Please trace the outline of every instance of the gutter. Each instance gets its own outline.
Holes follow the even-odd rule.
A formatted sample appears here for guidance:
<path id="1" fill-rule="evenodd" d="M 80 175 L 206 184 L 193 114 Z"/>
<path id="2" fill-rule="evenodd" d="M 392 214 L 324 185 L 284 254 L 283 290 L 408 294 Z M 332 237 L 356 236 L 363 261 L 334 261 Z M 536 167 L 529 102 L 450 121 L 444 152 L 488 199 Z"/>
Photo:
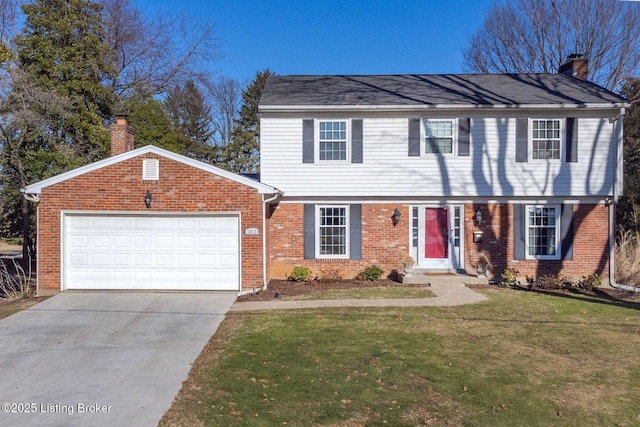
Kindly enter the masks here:
<path id="1" fill-rule="evenodd" d="M 315 112 L 328 111 L 332 112 L 339 111 L 343 112 L 362 111 L 408 112 L 442 110 L 505 110 L 516 109 L 523 110 L 527 109 L 534 110 L 553 110 L 596 109 L 627 108 L 631 105 L 626 102 L 612 102 L 608 103 L 574 103 L 558 104 L 554 103 L 544 104 L 476 104 L 472 103 L 432 104 L 410 104 L 406 105 L 394 104 L 387 105 L 365 104 L 325 105 L 320 104 L 310 105 L 270 105 L 264 104 L 259 106 L 260 113 L 298 113 L 302 111 Z"/>
<path id="2" fill-rule="evenodd" d="M 616 151 L 614 154 L 614 173 L 613 200 L 608 204 L 609 212 L 609 283 L 611 287 L 632 292 L 640 292 L 640 288 L 616 283 L 615 277 L 615 207 L 619 198 L 618 189 L 623 175 L 618 171 L 622 164 L 620 160 L 623 147 L 623 120 L 625 113 L 625 109 L 621 107 L 620 114 L 615 118 L 616 124 L 616 138 L 618 142 L 616 145 Z"/>

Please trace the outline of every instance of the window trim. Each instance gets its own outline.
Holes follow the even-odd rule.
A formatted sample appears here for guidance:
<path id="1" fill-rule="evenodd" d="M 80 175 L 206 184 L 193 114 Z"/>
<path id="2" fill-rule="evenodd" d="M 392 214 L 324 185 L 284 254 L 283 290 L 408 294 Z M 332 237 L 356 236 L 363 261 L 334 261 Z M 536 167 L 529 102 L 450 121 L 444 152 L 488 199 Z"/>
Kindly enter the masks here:
<path id="1" fill-rule="evenodd" d="M 557 204 L 527 204 L 525 207 L 524 217 L 525 239 L 524 243 L 525 251 L 525 259 L 538 260 L 560 260 L 562 256 L 562 245 L 561 209 L 561 205 Z M 530 229 L 529 220 L 531 208 L 554 208 L 555 212 L 555 245 L 556 251 L 555 255 L 534 255 L 530 254 L 529 239 Z"/>
<path id="2" fill-rule="evenodd" d="M 565 162 L 565 157 L 566 135 L 565 133 L 566 119 L 558 117 L 530 117 L 528 123 L 528 133 L 527 137 L 528 143 L 528 160 L 536 162 L 543 162 L 547 161 L 554 162 Z M 559 158 L 534 158 L 533 153 L 534 148 L 533 139 L 533 123 L 536 121 L 559 121 Z"/>
<path id="3" fill-rule="evenodd" d="M 337 118 L 325 118 L 321 119 L 316 119 L 314 129 L 314 157 L 315 163 L 322 164 L 346 164 L 351 163 L 351 148 L 352 138 L 351 119 Z M 345 159 L 334 160 L 320 159 L 320 122 L 346 122 L 346 130 L 345 128 L 346 136 L 345 142 L 346 146 Z"/>
<path id="4" fill-rule="evenodd" d="M 350 259 L 350 252 L 351 248 L 350 246 L 351 234 L 350 205 L 346 204 L 320 204 L 315 206 L 315 259 Z M 321 208 L 343 208 L 345 211 L 345 253 L 340 255 L 328 254 L 321 254 L 321 233 L 320 231 L 322 227 L 321 222 Z"/>
<path id="5" fill-rule="evenodd" d="M 431 157 L 440 155 L 445 156 L 458 156 L 458 136 L 459 128 L 458 118 L 442 117 L 444 118 L 428 117 L 421 118 L 420 143 L 421 157 Z M 426 124 L 432 121 L 434 122 L 439 121 L 447 121 L 452 123 L 452 151 L 445 153 L 426 153 Z"/>

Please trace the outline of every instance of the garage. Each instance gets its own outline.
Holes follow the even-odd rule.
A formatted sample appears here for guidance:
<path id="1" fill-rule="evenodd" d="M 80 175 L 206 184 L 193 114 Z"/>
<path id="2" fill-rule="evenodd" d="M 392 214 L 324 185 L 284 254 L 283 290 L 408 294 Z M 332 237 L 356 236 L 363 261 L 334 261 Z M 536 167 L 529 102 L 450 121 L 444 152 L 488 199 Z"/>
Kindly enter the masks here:
<path id="1" fill-rule="evenodd" d="M 207 215 L 165 214 L 146 215 L 134 214 L 83 214 L 63 214 L 62 280 L 64 289 L 84 289 L 142 290 L 147 289 L 178 290 L 221 290 L 238 291 L 240 287 L 240 219 L 238 214 L 211 214 Z"/>

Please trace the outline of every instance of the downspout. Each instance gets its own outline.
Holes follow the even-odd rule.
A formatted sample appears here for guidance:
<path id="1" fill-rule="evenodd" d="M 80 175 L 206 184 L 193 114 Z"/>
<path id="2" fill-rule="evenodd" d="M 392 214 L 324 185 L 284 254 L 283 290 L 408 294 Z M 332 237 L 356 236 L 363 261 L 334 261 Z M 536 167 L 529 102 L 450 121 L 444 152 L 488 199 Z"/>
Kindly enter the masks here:
<path id="1" fill-rule="evenodd" d="M 635 292 L 640 292 L 640 288 L 619 284 L 615 282 L 615 208 L 619 198 L 618 189 L 623 177 L 619 170 L 623 161 L 622 155 L 623 149 L 623 119 L 625 115 L 625 108 L 621 108 L 619 116 L 615 118 L 615 125 L 617 144 L 615 144 L 614 171 L 613 200 L 608 204 L 609 212 L 609 283 L 612 287 L 623 290 Z"/>
<path id="2" fill-rule="evenodd" d="M 262 289 L 266 290 L 267 288 L 267 241 L 267 235 L 266 212 L 266 208 L 267 204 L 276 200 L 280 196 L 280 192 L 277 192 L 274 196 L 268 199 L 264 199 L 264 195 L 263 198 L 262 214 L 263 224 L 263 285 Z"/>

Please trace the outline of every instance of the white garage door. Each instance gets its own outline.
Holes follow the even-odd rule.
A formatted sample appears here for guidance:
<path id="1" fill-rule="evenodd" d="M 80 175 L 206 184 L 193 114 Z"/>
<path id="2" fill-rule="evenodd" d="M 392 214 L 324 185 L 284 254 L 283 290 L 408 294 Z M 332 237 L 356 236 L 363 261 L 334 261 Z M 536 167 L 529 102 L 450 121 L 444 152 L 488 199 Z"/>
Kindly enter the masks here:
<path id="1" fill-rule="evenodd" d="M 106 216 L 64 215 L 63 281 L 65 289 L 160 289 L 183 290 L 240 290 L 239 216 Z"/>

